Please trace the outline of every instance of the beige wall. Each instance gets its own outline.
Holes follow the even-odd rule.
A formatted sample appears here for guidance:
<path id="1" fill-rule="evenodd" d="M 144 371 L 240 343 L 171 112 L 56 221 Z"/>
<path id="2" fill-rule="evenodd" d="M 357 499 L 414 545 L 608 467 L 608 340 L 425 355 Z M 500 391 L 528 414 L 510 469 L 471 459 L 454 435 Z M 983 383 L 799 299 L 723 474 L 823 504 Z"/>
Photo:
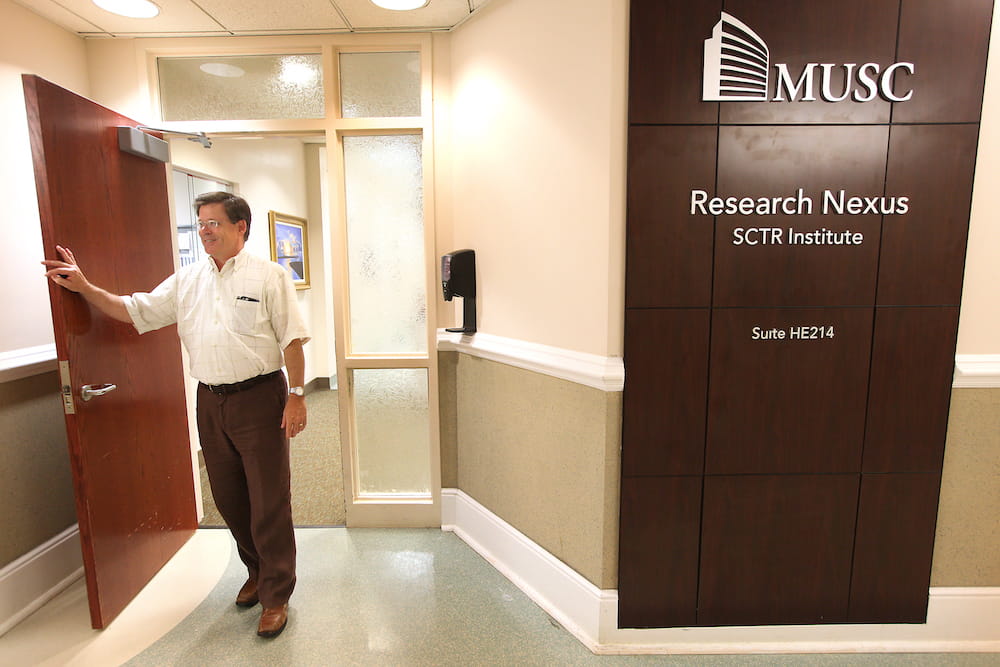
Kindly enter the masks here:
<path id="1" fill-rule="evenodd" d="M 307 356 L 307 382 L 313 377 L 329 377 L 336 374 L 336 364 L 332 299 L 333 287 L 330 252 L 326 242 L 329 224 L 326 185 L 328 181 L 326 149 L 324 144 L 309 143 L 304 146 L 305 154 L 307 209 L 308 238 L 311 288 L 303 293 L 303 308 L 308 314 L 312 339 L 305 349 Z"/>
<path id="2" fill-rule="evenodd" d="M 1000 225 L 996 222 L 1000 211 L 1000 189 L 996 186 L 1000 177 L 1000 11 L 994 11 L 990 48 L 976 171 L 957 352 L 970 355 L 1000 354 L 1000 300 L 997 295 L 1000 282 L 1000 262 L 996 259 L 1000 251 Z"/>
<path id="3" fill-rule="evenodd" d="M 432 40 L 433 74 L 433 89 L 434 157 L 435 199 L 436 203 L 434 215 L 435 235 L 435 259 L 446 253 L 459 249 L 454 240 L 452 190 L 453 171 L 450 128 L 452 123 L 451 50 L 451 34 L 436 33 Z M 450 306 L 435 292 L 432 297 L 438 300 L 436 328 L 455 327 L 462 319 L 460 299 L 454 299 Z"/>
<path id="4" fill-rule="evenodd" d="M 0 319 L 0 352 L 53 343 L 53 337 L 49 309 L 47 282 L 38 263 L 43 252 L 21 77 L 22 73 L 36 74 L 82 95 L 89 94 L 84 41 L 8 0 L 0 0 L 0 100 L 0 147 L 0 200 L 4 201 L 3 241 L 0 245 L 0 283 L 6 286 L 3 292 L 3 311 L 9 315 Z"/>
<path id="5" fill-rule="evenodd" d="M 477 250 L 479 329 L 492 334 L 601 355 L 620 355 L 623 305 L 626 3 L 615 0 L 589 0 L 573 3 L 571 12 L 562 0 L 509 0 L 489 5 L 452 35 L 452 117 L 451 140 L 454 245 Z"/>
<path id="6" fill-rule="evenodd" d="M 92 99 L 137 121 L 151 123 L 159 116 L 152 113 L 153 104 L 149 89 L 145 55 L 140 46 L 143 40 L 131 39 L 86 39 L 86 55 L 91 84 Z"/>

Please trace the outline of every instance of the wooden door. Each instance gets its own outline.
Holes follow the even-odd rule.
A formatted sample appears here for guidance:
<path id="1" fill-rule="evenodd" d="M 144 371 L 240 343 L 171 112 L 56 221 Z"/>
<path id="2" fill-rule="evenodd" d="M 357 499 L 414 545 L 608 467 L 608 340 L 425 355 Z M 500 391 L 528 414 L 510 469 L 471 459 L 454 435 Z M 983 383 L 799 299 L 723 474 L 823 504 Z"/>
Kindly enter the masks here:
<path id="1" fill-rule="evenodd" d="M 50 283 L 50 296 L 57 354 L 71 396 L 65 398 L 67 432 L 92 625 L 104 629 L 191 536 L 197 524 L 179 340 L 173 327 L 139 336 L 132 326 L 108 319 L 79 296 Z M 37 77 L 23 76 L 45 257 L 58 260 L 55 244 L 70 248 L 90 280 L 117 295 L 149 290 L 174 271 L 165 165 L 119 151 L 116 127 L 137 123 Z M 85 401 L 80 394 L 82 385 L 116 384 L 114 391 Z"/>

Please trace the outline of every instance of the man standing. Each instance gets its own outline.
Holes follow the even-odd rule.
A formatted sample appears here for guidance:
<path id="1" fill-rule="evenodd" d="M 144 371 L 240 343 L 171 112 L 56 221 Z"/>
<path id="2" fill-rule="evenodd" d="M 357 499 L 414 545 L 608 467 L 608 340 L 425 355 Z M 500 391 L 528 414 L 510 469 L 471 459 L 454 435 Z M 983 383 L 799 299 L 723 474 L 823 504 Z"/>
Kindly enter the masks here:
<path id="1" fill-rule="evenodd" d="M 140 334 L 174 323 L 189 355 L 191 375 L 198 380 L 197 417 L 199 436 L 215 503 L 231 531 L 249 575 L 236 600 L 237 606 L 250 607 L 261 601 L 263 609 L 257 635 L 275 638 L 286 627 L 288 602 L 295 585 L 295 545 L 290 500 L 289 440 L 306 427 L 303 344 L 310 340 L 297 306 L 292 278 L 281 266 L 242 251 L 249 236 L 251 211 L 245 199 L 225 192 L 203 194 L 195 201 L 200 239 L 209 257 L 205 261 L 184 267 L 148 293 L 116 296 L 89 282 L 69 249 L 56 246 L 64 261 L 44 260 L 51 281 L 82 296 L 109 317 L 134 325 Z M 284 362 L 291 388 L 287 389 L 281 369 Z"/>

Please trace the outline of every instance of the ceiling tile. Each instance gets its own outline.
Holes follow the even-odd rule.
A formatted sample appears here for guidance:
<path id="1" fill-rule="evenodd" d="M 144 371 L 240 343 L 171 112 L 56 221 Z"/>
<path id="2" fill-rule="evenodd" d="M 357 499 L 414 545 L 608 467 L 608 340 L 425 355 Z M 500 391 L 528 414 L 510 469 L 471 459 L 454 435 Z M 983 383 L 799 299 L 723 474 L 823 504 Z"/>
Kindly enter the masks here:
<path id="1" fill-rule="evenodd" d="M 57 4 L 105 31 L 117 35 L 127 34 L 131 35 L 154 33 L 158 34 L 173 33 L 216 32 L 224 30 L 195 4 L 189 0 L 155 0 L 161 10 L 160 15 L 152 19 L 135 19 L 116 15 L 99 8 L 90 0 L 55 0 Z"/>
<path id="2" fill-rule="evenodd" d="M 53 0 L 13 0 L 18 4 L 28 9 L 42 17 L 72 32 L 79 33 L 102 33 L 103 31 L 100 27 L 89 22 L 65 8 Z"/>
<path id="3" fill-rule="evenodd" d="M 296 34 L 326 32 L 362 31 L 445 30 L 463 22 L 474 11 L 495 0 L 431 0 L 426 8 L 410 11 L 394 11 L 381 9 L 366 0 L 154 0 L 161 8 L 161 15 L 152 19 L 131 19 L 114 15 L 93 5 L 91 0 L 13 0 L 44 18 L 84 37 L 146 37 L 213 36 L 235 34 Z"/>
<path id="4" fill-rule="evenodd" d="M 422 29 L 439 28 L 449 28 L 465 18 L 470 13 L 468 0 L 431 0 L 425 8 L 408 11 L 399 11 L 387 10 L 377 7 L 369 0 L 332 0 L 343 12 L 354 29 L 367 30 L 383 28 L 397 29 L 404 28 Z"/>
<path id="5" fill-rule="evenodd" d="M 283 0 L 279 3 L 272 0 L 199 0 L 199 5 L 225 27 L 234 32 L 340 30 L 347 30 L 348 27 L 329 0 Z"/>

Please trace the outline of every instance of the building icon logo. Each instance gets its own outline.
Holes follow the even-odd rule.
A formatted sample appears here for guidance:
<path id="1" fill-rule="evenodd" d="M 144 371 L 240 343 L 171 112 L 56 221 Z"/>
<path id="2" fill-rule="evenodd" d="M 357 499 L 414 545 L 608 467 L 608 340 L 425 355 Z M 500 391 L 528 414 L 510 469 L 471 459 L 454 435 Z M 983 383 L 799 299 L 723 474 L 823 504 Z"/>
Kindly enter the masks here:
<path id="1" fill-rule="evenodd" d="M 770 64 L 768 46 L 749 26 L 723 11 L 720 20 L 714 27 L 711 38 L 704 41 L 703 101 L 711 102 L 722 101 L 767 101 Z"/>
<path id="2" fill-rule="evenodd" d="M 774 63 L 773 97 L 770 89 L 772 65 L 768 46 L 749 26 L 726 12 L 721 12 L 721 18 L 712 31 L 712 37 L 704 41 L 704 61 L 702 102 L 813 102 L 820 100 L 833 103 L 845 101 L 870 102 L 880 97 L 889 102 L 904 102 L 913 98 L 913 91 L 905 77 L 914 76 L 916 69 L 913 62 L 898 62 L 885 67 L 877 62 L 839 64 L 814 62 L 806 63 L 796 76 L 785 63 Z"/>

